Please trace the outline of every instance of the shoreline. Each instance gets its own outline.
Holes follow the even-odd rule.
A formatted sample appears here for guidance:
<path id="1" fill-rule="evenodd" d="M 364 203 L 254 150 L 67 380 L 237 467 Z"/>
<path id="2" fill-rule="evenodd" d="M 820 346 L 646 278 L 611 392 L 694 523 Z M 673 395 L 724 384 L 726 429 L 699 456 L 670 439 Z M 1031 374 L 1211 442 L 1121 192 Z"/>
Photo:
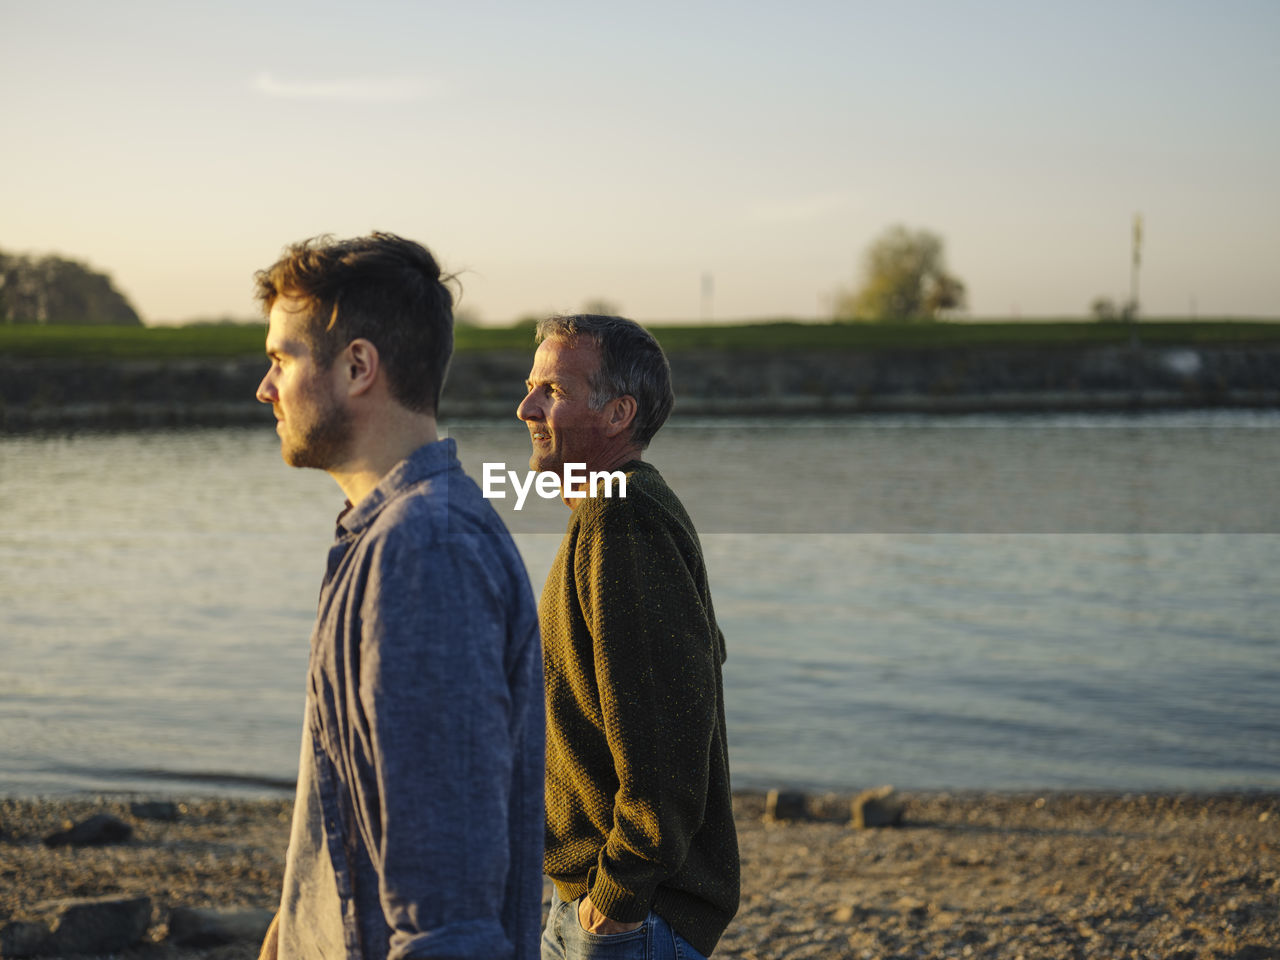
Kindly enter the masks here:
<path id="1" fill-rule="evenodd" d="M 931 811 L 949 803 L 965 807 L 986 803 L 1007 807 L 1040 802 L 1039 807 L 1052 803 L 1097 807 L 1141 805 L 1167 806 L 1180 809 L 1195 805 L 1214 807 L 1234 804 L 1272 812 L 1263 822 L 1276 822 L 1276 839 L 1280 842 L 1280 788 L 1263 786 L 1203 789 L 1047 788 L 906 788 L 893 790 L 894 800 L 908 808 Z M 170 804 L 195 808 L 245 808 L 240 812 L 249 816 L 256 807 L 292 806 L 296 787 L 291 781 L 252 780 L 260 786 L 247 786 L 244 792 L 203 792 L 197 787 L 187 790 L 80 789 L 46 793 L 0 794 L 0 842 L 12 836 L 4 830 L 7 816 L 43 818 L 83 808 L 116 809 L 127 817 L 130 804 Z M 735 817 L 759 818 L 766 813 L 769 793 L 776 791 L 804 798 L 805 822 L 848 822 L 851 801 L 863 793 L 865 788 L 829 788 L 788 785 L 776 788 L 744 787 L 732 789 Z"/>
<path id="2" fill-rule="evenodd" d="M 924 791 L 894 795 L 905 807 L 901 827 L 861 830 L 849 826 L 851 793 L 810 794 L 803 820 L 767 822 L 763 792 L 736 790 L 734 803 L 743 867 L 742 907 L 713 956 L 742 959 L 973 956 L 1002 958 L 1149 957 L 1251 960 L 1274 956 L 1280 934 L 1280 792 L 1162 793 Z M 160 794 L 0 800 L 0 917 L 0 925 L 39 917 L 41 902 L 68 897 L 146 894 L 152 901 L 151 925 L 143 942 L 116 955 L 134 960 L 253 960 L 258 945 L 244 942 L 209 948 L 178 947 L 167 940 L 169 911 L 175 907 L 271 910 L 278 898 L 292 799 L 178 798 Z M 102 847 L 45 847 L 40 838 L 99 811 L 113 814 L 133 826 L 132 840 Z M 151 820 L 132 815 L 129 803 L 150 797 L 178 803 L 176 820 Z"/>
<path id="3" fill-rule="evenodd" d="M 1224 390 L 1211 398 L 1172 391 L 1144 391 L 1137 395 L 1126 391 L 1067 392 L 1035 391 L 1005 393 L 845 395 L 819 397 L 799 395 L 751 398 L 689 396 L 680 400 L 670 422 L 686 418 L 785 417 L 802 416 L 825 417 L 872 416 L 888 414 L 962 416 L 971 414 L 1104 413 L 1158 413 L 1174 411 L 1280 410 L 1280 389 Z M 271 413 L 256 401 L 196 403 L 83 403 L 38 407 L 0 407 L 0 435 L 19 435 L 68 430 L 133 430 L 270 425 Z M 512 417 L 513 404 L 504 399 L 450 402 L 442 422 L 503 420 Z"/>

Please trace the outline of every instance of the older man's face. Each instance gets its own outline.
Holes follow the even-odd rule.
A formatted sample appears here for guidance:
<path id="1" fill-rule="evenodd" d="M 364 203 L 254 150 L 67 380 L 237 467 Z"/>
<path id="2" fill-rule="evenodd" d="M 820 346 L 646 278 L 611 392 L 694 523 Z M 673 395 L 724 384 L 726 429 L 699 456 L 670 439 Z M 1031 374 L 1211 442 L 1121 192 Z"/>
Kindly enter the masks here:
<path id="1" fill-rule="evenodd" d="M 550 339 L 539 345 L 526 385 L 527 393 L 517 410 L 517 416 L 529 427 L 532 443 L 530 469 L 559 472 L 565 463 L 585 463 L 588 470 L 607 465 L 600 462 L 612 446 L 606 430 L 609 415 L 606 410 L 594 411 L 589 406 L 591 376 L 598 370 L 601 360 L 599 346 L 584 336 L 573 341 Z"/>

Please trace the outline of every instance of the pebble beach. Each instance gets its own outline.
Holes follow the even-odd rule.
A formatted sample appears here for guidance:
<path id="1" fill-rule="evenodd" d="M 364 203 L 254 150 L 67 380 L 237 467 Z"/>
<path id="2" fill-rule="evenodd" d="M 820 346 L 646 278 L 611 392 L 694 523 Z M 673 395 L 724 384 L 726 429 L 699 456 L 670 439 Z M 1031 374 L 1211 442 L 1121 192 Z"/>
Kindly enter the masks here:
<path id="1" fill-rule="evenodd" d="M 904 811 L 901 826 L 857 830 L 849 824 L 849 795 L 809 796 L 801 819 L 768 820 L 764 795 L 744 793 L 735 797 L 743 871 L 742 907 L 714 956 L 747 960 L 818 958 L 1137 958 L 1237 960 L 1280 958 L 1280 795 L 1270 793 L 1187 795 L 933 793 L 895 794 Z M 258 944 L 242 941 L 207 947 L 178 946 L 170 937 L 169 919 L 175 907 L 273 910 L 279 891 L 291 809 L 289 800 L 191 799 L 177 802 L 172 820 L 137 816 L 130 797 L 0 800 L 0 928 L 47 919 L 51 901 L 112 895 L 150 897 L 151 922 L 139 943 L 108 955 L 139 960 L 252 960 Z M 129 840 L 102 846 L 46 846 L 42 838 L 100 812 L 113 815 L 133 827 Z"/>

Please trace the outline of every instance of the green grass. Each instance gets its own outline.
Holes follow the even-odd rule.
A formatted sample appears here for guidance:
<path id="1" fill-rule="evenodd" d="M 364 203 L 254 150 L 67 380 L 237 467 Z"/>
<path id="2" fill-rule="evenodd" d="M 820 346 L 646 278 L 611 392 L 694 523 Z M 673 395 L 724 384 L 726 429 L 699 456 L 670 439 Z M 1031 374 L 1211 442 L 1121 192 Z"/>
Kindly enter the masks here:
<path id="1" fill-rule="evenodd" d="M 1047 322 L 981 322 L 918 324 L 803 323 L 780 321 L 766 323 L 652 327 L 667 352 L 691 350 L 860 350 L 960 348 L 975 346 L 1070 346 L 1128 343 L 1129 331 L 1123 323 Z M 0 358 L 198 359 L 262 356 L 266 326 L 100 327 L 0 325 Z M 1216 321 L 1147 321 L 1138 325 L 1141 341 L 1148 344 L 1280 343 L 1280 322 Z M 458 351 L 534 350 L 532 328 L 526 325 L 503 328 L 458 327 L 455 344 Z"/>
<path id="2" fill-rule="evenodd" d="M 1042 346 L 1046 347 L 1128 343 L 1130 330 L 1123 325 L 1073 321 L 1040 322 L 981 322 L 894 324 L 880 323 L 846 323 L 802 324 L 782 321 L 760 324 L 657 327 L 653 330 L 668 352 L 693 349 L 822 350 L 932 349 L 1008 345 Z M 1142 342 L 1190 344 L 1205 343 L 1280 342 L 1280 322 L 1200 321 L 1164 321 L 1138 324 Z"/>

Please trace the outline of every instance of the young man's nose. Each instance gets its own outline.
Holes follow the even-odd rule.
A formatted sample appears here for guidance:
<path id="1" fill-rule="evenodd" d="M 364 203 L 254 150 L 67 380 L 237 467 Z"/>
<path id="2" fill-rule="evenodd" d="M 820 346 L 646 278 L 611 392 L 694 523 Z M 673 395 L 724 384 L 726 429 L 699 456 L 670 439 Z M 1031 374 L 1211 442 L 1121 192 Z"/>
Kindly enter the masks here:
<path id="1" fill-rule="evenodd" d="M 273 383 L 272 385 L 269 372 L 262 380 L 259 385 L 256 392 L 256 397 L 260 402 L 267 403 L 274 403 L 277 395 Z"/>

